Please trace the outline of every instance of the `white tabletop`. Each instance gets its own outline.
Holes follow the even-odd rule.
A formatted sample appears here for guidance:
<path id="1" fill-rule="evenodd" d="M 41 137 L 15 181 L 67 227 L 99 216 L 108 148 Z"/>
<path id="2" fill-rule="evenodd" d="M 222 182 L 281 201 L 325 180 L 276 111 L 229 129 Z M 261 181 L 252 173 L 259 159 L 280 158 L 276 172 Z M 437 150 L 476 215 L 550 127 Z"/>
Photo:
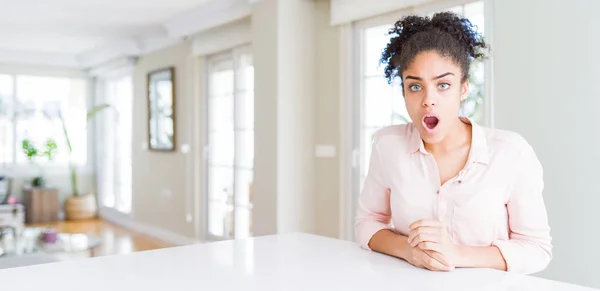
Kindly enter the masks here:
<path id="1" fill-rule="evenodd" d="M 443 290 L 447 291 L 460 290 L 526 290 L 581 291 L 593 289 L 533 277 L 481 269 L 458 269 L 449 273 L 433 272 L 415 268 L 401 260 L 359 248 L 355 243 L 305 234 L 289 234 L 291 235 L 267 236 L 244 240 L 210 243 L 135 253 L 127 255 L 101 257 L 17 268 L 0 270 L 0 285 L 3 290 L 78 290 L 95 291 L 118 290 L 182 290 L 259 290 L 263 291 L 280 290 L 326 290 L 330 291 L 345 290 Z"/>

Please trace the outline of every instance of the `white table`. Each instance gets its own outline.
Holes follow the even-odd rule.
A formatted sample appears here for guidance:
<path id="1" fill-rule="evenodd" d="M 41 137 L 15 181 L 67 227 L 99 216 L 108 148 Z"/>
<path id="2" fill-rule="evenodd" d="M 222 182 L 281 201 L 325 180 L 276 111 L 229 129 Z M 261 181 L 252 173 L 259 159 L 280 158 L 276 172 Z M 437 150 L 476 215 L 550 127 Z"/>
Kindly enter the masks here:
<path id="1" fill-rule="evenodd" d="M 367 291 L 374 290 L 461 290 L 526 290 L 581 291 L 593 289 L 526 276 L 491 270 L 459 269 L 449 273 L 433 272 L 415 268 L 398 259 L 360 249 L 355 243 L 304 234 L 268 236 L 245 240 L 210 243 L 113 256 L 77 260 L 11 269 L 0 270 L 0 285 L 3 290 L 84 290 L 88 291 L 127 290 L 161 291 L 166 290 L 259 290 L 263 291 L 280 290 L 326 290 L 330 291 L 353 290 Z"/>

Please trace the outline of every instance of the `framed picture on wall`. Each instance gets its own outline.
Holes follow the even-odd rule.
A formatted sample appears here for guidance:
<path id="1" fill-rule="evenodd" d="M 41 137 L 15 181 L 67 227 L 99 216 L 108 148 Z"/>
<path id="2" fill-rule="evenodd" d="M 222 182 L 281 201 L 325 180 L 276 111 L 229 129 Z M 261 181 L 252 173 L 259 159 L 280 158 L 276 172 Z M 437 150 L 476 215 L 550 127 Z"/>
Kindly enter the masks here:
<path id="1" fill-rule="evenodd" d="M 147 76 L 148 86 L 148 101 L 149 149 L 155 151 L 175 151 L 176 142 L 175 121 L 175 84 L 174 80 L 175 72 L 174 67 L 168 67 L 149 72 Z"/>

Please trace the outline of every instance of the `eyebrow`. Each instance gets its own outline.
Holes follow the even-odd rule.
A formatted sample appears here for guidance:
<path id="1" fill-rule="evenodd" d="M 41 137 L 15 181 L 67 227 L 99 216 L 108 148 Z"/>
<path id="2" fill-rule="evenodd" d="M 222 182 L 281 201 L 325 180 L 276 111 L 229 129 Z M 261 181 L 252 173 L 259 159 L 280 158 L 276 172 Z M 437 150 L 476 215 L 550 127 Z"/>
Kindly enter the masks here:
<path id="1" fill-rule="evenodd" d="M 447 76 L 450 75 L 454 75 L 453 73 L 449 72 L 444 74 L 443 74 L 433 78 L 432 80 L 436 80 Z M 421 81 L 422 79 L 421 77 L 417 77 L 408 75 L 405 79 L 412 79 Z"/>

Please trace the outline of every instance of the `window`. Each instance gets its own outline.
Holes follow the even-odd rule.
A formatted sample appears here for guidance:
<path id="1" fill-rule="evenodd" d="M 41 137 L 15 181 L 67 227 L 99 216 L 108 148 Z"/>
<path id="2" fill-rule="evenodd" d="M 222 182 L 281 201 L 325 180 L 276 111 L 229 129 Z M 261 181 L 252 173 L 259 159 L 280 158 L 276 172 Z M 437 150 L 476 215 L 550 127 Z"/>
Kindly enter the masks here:
<path id="1" fill-rule="evenodd" d="M 6 164 L 13 163 L 15 144 L 13 140 L 14 135 L 12 106 L 14 99 L 14 80 L 13 76 L 7 75 L 0 75 L 0 164 Z"/>
<path id="2" fill-rule="evenodd" d="M 133 87 L 131 75 L 122 77 L 110 79 L 100 82 L 103 91 L 99 94 L 100 104 L 111 104 L 110 108 L 100 113 L 98 117 L 103 122 L 99 123 L 98 146 L 98 180 L 99 195 L 103 207 L 111 208 L 126 214 L 131 213 L 132 193 L 132 125 L 133 103 Z"/>
<path id="3" fill-rule="evenodd" d="M 26 139 L 32 142 L 39 150 L 43 151 L 46 142 L 50 139 L 57 143 L 57 150 L 55 158 L 51 161 L 41 158 L 35 161 L 40 164 L 50 164 L 64 166 L 71 162 L 79 167 L 87 164 L 87 131 L 86 127 L 87 81 L 81 78 L 71 78 L 0 74 L 0 163 L 10 165 L 29 163 L 21 149 L 21 143 Z M 71 155 L 63 131 L 61 117 L 64 119 L 73 151 Z"/>
<path id="4" fill-rule="evenodd" d="M 389 85 L 384 75 L 384 66 L 379 64 L 380 57 L 389 40 L 388 30 L 393 26 L 392 22 L 373 26 L 373 20 L 368 20 L 366 25 L 357 24 L 355 31 L 355 38 L 358 42 L 358 49 L 356 58 L 359 60 L 357 81 L 359 94 L 354 101 L 354 114 L 358 118 L 353 118 L 354 122 L 352 132 L 357 133 L 353 138 L 353 154 L 354 158 L 353 173 L 353 196 L 351 201 L 355 202 L 358 197 L 368 170 L 373 134 L 380 128 L 394 124 L 403 124 L 411 121 L 406 109 L 399 80 L 395 79 L 393 84 Z M 470 93 L 465 100 L 461 109 L 461 114 L 469 117 L 479 124 L 485 123 L 482 107 L 485 91 L 484 62 L 473 61 L 470 71 Z M 465 16 L 477 27 L 479 32 L 484 33 L 484 1 L 477 1 L 441 10 L 455 12 Z M 431 16 L 436 12 L 429 12 L 427 16 Z M 355 212 L 351 212 L 351 217 L 353 220 Z M 400 19 L 400 15 L 394 19 Z"/>
<path id="5" fill-rule="evenodd" d="M 254 153 L 254 72 L 252 58 L 248 48 L 244 47 L 222 54 L 208 57 L 208 96 L 207 100 L 208 114 L 208 155 L 207 164 L 208 238 L 213 239 L 244 238 L 252 235 L 252 201 L 251 192 L 253 177 Z"/>

